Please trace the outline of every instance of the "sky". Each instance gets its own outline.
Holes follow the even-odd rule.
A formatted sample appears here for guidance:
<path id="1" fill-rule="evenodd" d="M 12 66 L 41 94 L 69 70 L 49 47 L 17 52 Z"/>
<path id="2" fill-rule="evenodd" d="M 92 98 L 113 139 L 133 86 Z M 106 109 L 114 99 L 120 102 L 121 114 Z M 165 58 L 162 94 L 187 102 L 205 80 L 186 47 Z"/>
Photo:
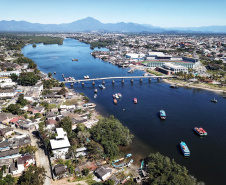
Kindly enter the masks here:
<path id="1" fill-rule="evenodd" d="M 201 26 L 226 25 L 226 15 L 225 10 L 226 4 L 226 0 L 0 0 L 0 20 L 6 20 L 27 21 L 33 23 L 53 24 L 70 23 L 74 21 L 88 17 L 92 17 L 104 23 L 131 22 L 141 24 L 148 24 L 160 27 L 199 27 Z"/>

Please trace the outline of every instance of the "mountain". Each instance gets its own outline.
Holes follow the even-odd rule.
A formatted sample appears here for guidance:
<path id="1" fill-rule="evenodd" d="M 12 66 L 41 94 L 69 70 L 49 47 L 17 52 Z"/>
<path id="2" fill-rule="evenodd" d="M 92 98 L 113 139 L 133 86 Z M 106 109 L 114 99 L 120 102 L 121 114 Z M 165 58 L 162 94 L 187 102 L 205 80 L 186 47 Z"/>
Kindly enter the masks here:
<path id="1" fill-rule="evenodd" d="M 75 21 L 71 23 L 57 24 L 49 24 L 31 23 L 24 21 L 0 21 L 0 31 L 16 31 L 39 32 L 72 32 L 93 31 L 97 31 L 120 32 L 135 32 L 158 33 L 189 33 L 187 32 L 196 33 L 198 32 L 203 33 L 201 32 L 210 33 L 226 33 L 226 26 L 211 26 L 203 27 L 175 28 L 165 28 L 155 27 L 151 25 L 145 24 L 127 23 L 123 22 L 115 23 L 103 23 L 91 17 L 87 17 L 87 18 Z"/>

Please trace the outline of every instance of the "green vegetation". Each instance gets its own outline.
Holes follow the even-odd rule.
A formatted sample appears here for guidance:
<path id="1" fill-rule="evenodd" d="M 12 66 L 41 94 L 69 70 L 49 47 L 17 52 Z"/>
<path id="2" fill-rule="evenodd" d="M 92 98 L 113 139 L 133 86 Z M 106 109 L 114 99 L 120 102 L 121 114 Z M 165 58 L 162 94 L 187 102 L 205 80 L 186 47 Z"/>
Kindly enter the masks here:
<path id="1" fill-rule="evenodd" d="M 19 57 L 18 59 L 13 62 L 19 64 L 20 64 L 20 65 L 25 63 L 29 63 L 28 68 L 33 69 L 35 69 L 37 66 L 33 60 L 29 58 L 25 57 Z"/>
<path id="2" fill-rule="evenodd" d="M 25 98 L 24 100 L 24 94 L 20 94 L 18 99 L 17 102 L 19 104 L 23 107 L 28 104 L 28 102 Z"/>
<path id="3" fill-rule="evenodd" d="M 60 87 L 61 85 L 58 80 L 52 79 L 52 78 L 48 80 L 43 80 L 43 85 L 44 89 L 51 89 L 53 87 Z"/>
<path id="4" fill-rule="evenodd" d="M 162 155 L 158 153 L 154 154 L 150 154 L 148 158 L 147 159 L 147 166 L 149 174 L 149 184 L 154 184 L 152 185 L 159 184 L 163 184 L 168 185 L 172 184 L 189 185 L 193 185 L 197 184 L 196 179 L 188 174 L 188 170 L 184 167 L 178 164 L 173 160 L 170 160 L 169 158 Z"/>
<path id="5" fill-rule="evenodd" d="M 66 88 L 61 88 L 61 90 L 56 94 L 60 95 L 64 95 L 68 92 Z"/>
<path id="6" fill-rule="evenodd" d="M 46 177 L 46 172 L 44 168 L 45 167 L 41 167 L 31 166 L 31 164 L 28 168 L 28 170 L 21 176 L 20 177 L 18 180 L 18 184 L 25 185 L 43 185 L 44 183 L 44 181 Z"/>
<path id="7" fill-rule="evenodd" d="M 32 72 L 27 72 L 29 73 L 21 73 L 17 81 L 19 82 L 17 83 L 23 86 L 32 86 L 36 84 L 40 78 L 39 76 Z"/>
<path id="8" fill-rule="evenodd" d="M 121 145 L 129 145 L 132 141 L 133 135 L 131 134 L 130 133 L 128 128 L 123 126 L 119 121 L 120 120 L 115 119 L 114 116 L 110 116 L 110 118 L 101 118 L 97 124 L 90 129 L 91 137 L 95 141 L 101 144 L 104 149 L 104 151 L 105 155 L 111 159 L 115 157 L 119 154 L 119 150 L 118 146 Z"/>
<path id="9" fill-rule="evenodd" d="M 149 70 L 147 69 L 146 71 L 153 74 L 157 76 L 162 76 L 163 74 L 157 71 L 153 70 Z"/>
<path id="10" fill-rule="evenodd" d="M 23 112 L 20 108 L 20 105 L 18 104 L 11 104 L 5 109 L 2 110 L 5 112 L 9 112 L 13 114 L 19 115 L 24 114 L 24 110 Z"/>
<path id="11" fill-rule="evenodd" d="M 14 185 L 16 182 L 16 178 L 15 178 L 10 175 L 9 174 L 4 177 L 3 176 L 3 169 L 1 169 L 0 172 L 0 185 Z"/>
<path id="12" fill-rule="evenodd" d="M 90 169 L 86 168 L 82 170 L 82 174 L 85 176 L 87 176 L 89 174 L 89 170 Z"/>
<path id="13" fill-rule="evenodd" d="M 37 147 L 33 146 L 30 146 L 28 145 L 24 147 L 21 147 L 19 153 L 22 154 L 28 153 L 32 155 L 38 150 Z"/>
<path id="14" fill-rule="evenodd" d="M 90 44 L 90 48 L 93 49 L 97 47 L 99 48 L 108 46 L 115 43 L 115 41 L 113 40 L 102 40 L 104 41 L 99 41 L 88 43 L 86 44 Z"/>
<path id="15" fill-rule="evenodd" d="M 36 44 L 33 44 L 32 47 L 35 47 L 33 48 L 37 47 Z"/>
<path id="16" fill-rule="evenodd" d="M 72 137 L 72 131 L 73 133 L 72 128 L 72 122 L 70 118 L 71 117 L 65 117 L 61 120 L 60 124 L 63 129 L 67 132 L 67 135 L 69 139 Z"/>

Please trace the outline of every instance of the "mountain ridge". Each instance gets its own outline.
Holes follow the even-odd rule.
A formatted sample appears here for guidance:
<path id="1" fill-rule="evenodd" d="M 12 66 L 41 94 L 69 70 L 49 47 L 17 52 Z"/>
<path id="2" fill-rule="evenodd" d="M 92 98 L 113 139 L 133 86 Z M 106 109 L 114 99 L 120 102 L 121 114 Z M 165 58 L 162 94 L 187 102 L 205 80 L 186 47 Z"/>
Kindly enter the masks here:
<path id="1" fill-rule="evenodd" d="M 140 32 L 161 33 L 171 32 L 190 33 L 198 33 L 196 32 L 205 33 L 226 33 L 226 26 L 214 26 L 192 27 L 184 27 L 164 28 L 158 27 L 147 24 L 141 24 L 129 22 L 127 23 L 123 22 L 113 23 L 103 23 L 98 20 L 91 17 L 86 18 L 82 19 L 69 23 L 55 24 L 50 24 L 32 23 L 25 21 L 17 21 L 13 20 L 9 21 L 5 20 L 0 21 L 0 31 L 19 31 L 36 32 L 34 31 L 41 32 L 74 32 L 91 31 L 95 31 L 104 30 L 108 32 Z"/>

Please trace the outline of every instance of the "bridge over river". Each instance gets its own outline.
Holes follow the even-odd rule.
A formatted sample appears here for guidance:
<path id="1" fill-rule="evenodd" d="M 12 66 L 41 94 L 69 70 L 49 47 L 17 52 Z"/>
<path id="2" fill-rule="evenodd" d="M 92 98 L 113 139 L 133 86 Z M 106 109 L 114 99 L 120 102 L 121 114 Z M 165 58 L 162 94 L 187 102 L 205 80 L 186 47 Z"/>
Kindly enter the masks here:
<path id="1" fill-rule="evenodd" d="M 130 79 L 132 83 L 133 81 L 133 79 L 140 79 L 141 82 L 144 79 L 149 79 L 150 82 L 152 78 L 156 79 L 155 78 L 159 79 L 170 78 L 174 78 L 177 76 L 168 75 L 166 76 L 131 76 L 115 77 L 107 77 L 99 78 L 87 79 L 83 79 L 73 80 L 61 81 L 64 83 L 78 83 L 82 82 L 83 85 L 84 83 L 85 82 L 92 81 L 93 84 L 95 84 L 95 81 L 104 81 L 101 83 L 105 83 L 104 79 L 105 80 L 112 80 L 112 83 L 115 83 L 115 79 L 121 79 L 122 82 L 124 82 L 124 79 Z"/>

